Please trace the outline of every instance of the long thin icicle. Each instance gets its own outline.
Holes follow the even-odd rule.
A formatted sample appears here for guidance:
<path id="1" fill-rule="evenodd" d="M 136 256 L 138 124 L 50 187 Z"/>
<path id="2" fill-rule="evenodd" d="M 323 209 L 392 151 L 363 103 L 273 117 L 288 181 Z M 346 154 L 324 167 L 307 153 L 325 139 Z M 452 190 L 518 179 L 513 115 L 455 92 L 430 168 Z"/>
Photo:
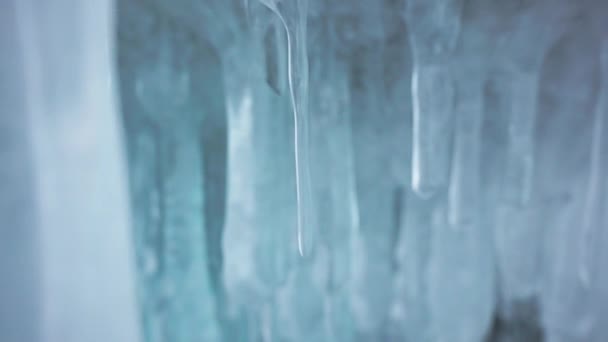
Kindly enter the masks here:
<path id="1" fill-rule="evenodd" d="M 310 175 L 308 167 L 308 115 L 307 111 L 308 91 L 308 66 L 306 52 L 306 22 L 307 0 L 289 1 L 287 6 L 292 6 L 289 10 L 294 12 L 293 16 L 286 16 L 279 8 L 282 0 L 259 0 L 266 6 L 275 13 L 282 23 L 285 29 L 287 40 L 287 51 L 288 83 L 294 122 L 294 143 L 295 165 L 297 209 L 297 237 L 298 249 L 301 256 L 309 255 L 313 246 L 314 232 L 314 216 L 311 192 Z"/>

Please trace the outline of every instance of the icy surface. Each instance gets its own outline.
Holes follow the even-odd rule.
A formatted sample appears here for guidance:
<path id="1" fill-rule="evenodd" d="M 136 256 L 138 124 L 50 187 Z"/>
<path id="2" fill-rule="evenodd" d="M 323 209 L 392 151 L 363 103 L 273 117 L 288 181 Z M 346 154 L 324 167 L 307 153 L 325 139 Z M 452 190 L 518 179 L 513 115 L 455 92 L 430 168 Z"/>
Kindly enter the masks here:
<path id="1" fill-rule="evenodd" d="M 3 1 L 1 12 L 2 32 L 0 43 L 3 52 L 0 62 L 2 66 L 0 98 L 2 105 L 0 132 L 1 175 L 0 204 L 1 278 L 0 340 L 66 342 L 136 341 L 140 338 L 136 303 L 126 171 L 114 71 L 114 22 L 111 1 L 97 1 L 86 4 L 72 0 L 45 1 Z"/>
<path id="2" fill-rule="evenodd" d="M 601 0 L 195 0 L 47 1 L 9 0 L 0 12 L 1 80 L 0 159 L 0 341 L 118 341 L 181 342 L 247 341 L 596 342 L 608 341 L 608 221 L 606 204 L 608 151 L 608 4 Z"/>

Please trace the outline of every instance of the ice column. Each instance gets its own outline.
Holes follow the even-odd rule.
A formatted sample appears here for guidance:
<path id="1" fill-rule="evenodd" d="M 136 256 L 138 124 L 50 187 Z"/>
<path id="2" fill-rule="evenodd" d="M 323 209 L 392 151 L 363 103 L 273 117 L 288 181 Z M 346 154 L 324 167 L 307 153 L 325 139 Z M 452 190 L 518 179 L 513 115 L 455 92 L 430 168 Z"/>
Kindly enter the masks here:
<path id="1" fill-rule="evenodd" d="M 403 103 L 396 98 L 403 99 L 403 94 L 400 81 L 392 77 L 401 75 L 394 71 L 394 63 L 390 58 L 394 56 L 393 36 L 389 36 L 388 32 L 394 34 L 393 28 L 385 22 L 395 19 L 387 16 L 380 2 L 356 1 L 340 6 L 336 5 L 336 19 L 331 20 L 336 23 L 337 53 L 347 64 L 349 75 L 349 100 L 352 130 L 353 158 L 358 214 L 359 220 L 353 235 L 353 247 L 351 275 L 352 307 L 357 338 L 364 340 L 378 340 L 388 338 L 389 312 L 392 296 L 395 236 L 398 224 L 396 218 L 399 211 L 395 203 L 401 198 L 407 170 L 407 138 L 407 106 L 400 107 L 395 103 Z"/>
<path id="2" fill-rule="evenodd" d="M 403 214 L 400 220 L 400 230 L 397 243 L 395 256 L 398 263 L 398 267 L 394 276 L 394 302 L 391 308 L 391 317 L 397 327 L 398 336 L 407 340 L 422 341 L 431 341 L 430 331 L 428 271 L 429 264 L 430 244 L 432 233 L 431 227 L 435 224 L 437 213 L 436 202 L 422 199 L 413 192 L 408 192 L 401 206 Z"/>
<path id="3" fill-rule="evenodd" d="M 222 73 L 228 129 L 227 136 L 228 140 L 226 222 L 224 231 L 222 251 L 224 258 L 224 269 L 223 278 L 226 294 L 226 319 L 231 322 L 225 338 L 253 338 L 257 332 L 255 323 L 256 311 L 249 308 L 255 290 L 256 275 L 255 250 L 260 236 L 263 232 L 256 233 L 255 214 L 258 210 L 255 194 L 255 176 L 252 172 L 257 164 L 256 160 L 254 138 L 254 107 L 258 103 L 254 96 L 251 79 L 257 72 L 250 72 L 251 67 L 259 63 L 259 59 L 255 59 L 255 46 L 251 41 L 251 33 L 245 27 L 237 25 L 239 18 L 236 12 L 217 5 L 221 2 L 213 2 L 211 6 L 202 6 L 206 10 L 205 37 L 211 41 L 221 60 Z M 243 60 L 253 60 L 250 65 Z M 223 5 L 234 3 L 223 1 Z"/>
<path id="4" fill-rule="evenodd" d="M 276 14 L 258 1 L 251 1 L 247 8 L 247 23 L 235 44 L 221 54 L 226 82 L 229 114 L 229 134 L 233 153 L 230 157 L 230 201 L 240 201 L 239 206 L 231 205 L 228 211 L 230 223 L 227 228 L 224 251 L 230 261 L 227 271 L 226 283 L 234 310 L 241 312 L 253 328 L 252 336 L 267 341 L 275 340 L 287 329 L 286 324 L 277 324 L 279 307 L 278 298 L 287 281 L 293 265 L 292 260 L 298 255 L 297 232 L 293 139 L 293 114 L 290 110 L 290 94 L 287 88 L 287 43 L 285 27 Z M 244 220 L 237 220 L 240 211 L 248 216 L 242 216 Z M 298 310 L 296 304 L 291 310 Z"/>
<path id="5" fill-rule="evenodd" d="M 581 255 L 588 246 L 580 243 L 586 232 L 585 221 L 591 207 L 589 189 L 594 181 L 595 167 L 599 167 L 596 143 L 601 125 L 593 130 L 594 123 L 600 125 L 599 116 L 595 116 L 597 104 L 600 69 L 598 41 L 590 24 L 581 22 L 577 23 L 553 45 L 546 56 L 541 77 L 540 109 L 536 127 L 538 171 L 535 173 L 536 195 L 541 206 L 537 213 L 536 224 L 545 227 L 543 262 L 543 291 L 541 295 L 543 324 L 549 341 L 588 340 L 595 320 L 590 310 L 594 295 L 587 286 L 585 278 L 581 279 Z M 574 128 L 578 133 L 578 139 L 565 139 Z M 575 91 L 571 88 L 573 84 L 579 84 Z"/>
<path id="6" fill-rule="evenodd" d="M 155 24 L 138 31 L 128 26 L 121 26 L 121 40 L 120 63 L 124 121 L 127 127 L 131 188 L 134 212 L 134 223 L 140 285 L 140 298 L 145 333 L 147 341 L 216 341 L 220 339 L 215 307 L 215 300 L 209 273 L 204 211 L 204 161 L 200 143 L 202 119 L 207 112 L 198 98 L 191 95 L 193 86 L 199 85 L 196 61 L 201 59 L 188 36 L 169 18 L 151 16 Z M 195 328 L 204 321 L 204 329 Z"/>
<path id="7" fill-rule="evenodd" d="M 412 187 L 420 196 L 429 197 L 447 185 L 450 153 L 452 118 L 451 109 L 453 105 L 454 87 L 447 62 L 454 49 L 461 27 L 462 0 L 416 0 L 407 3 L 405 15 L 410 35 L 410 39 L 414 56 L 414 67 L 412 75 L 413 119 L 412 180 Z"/>
<path id="8" fill-rule="evenodd" d="M 326 341 L 353 340 L 353 325 L 349 302 L 349 283 L 352 265 L 352 238 L 358 224 L 358 211 L 355 190 L 351 130 L 351 120 L 349 108 L 348 73 L 343 59 L 337 57 L 335 23 L 326 6 L 318 9 L 309 29 L 310 80 L 315 86 L 310 90 L 311 148 L 314 150 L 311 167 L 319 229 L 318 258 L 321 263 L 321 271 L 316 282 L 320 290 L 323 309 L 322 333 Z"/>
<path id="9" fill-rule="evenodd" d="M 498 14 L 503 26 L 500 30 L 499 37 L 505 37 L 496 44 L 494 50 L 497 55 L 498 64 L 494 67 L 501 71 L 499 82 L 503 88 L 498 95 L 504 105 L 504 111 L 505 121 L 501 121 L 506 135 L 506 147 L 503 166 L 497 173 L 497 199 L 493 205 L 495 213 L 491 221 L 494 225 L 500 286 L 500 314 L 503 319 L 511 320 L 519 318 L 531 322 L 530 317 L 525 317 L 533 314 L 539 283 L 539 250 L 543 236 L 541 227 L 530 223 L 536 206 L 531 200 L 535 162 L 534 150 L 535 124 L 540 124 L 537 120 L 539 85 L 539 78 L 544 56 L 549 48 L 564 30 L 563 20 L 573 11 L 562 2 L 547 2 L 541 1 L 521 8 L 497 7 Z M 530 35 L 534 35 L 534 44 L 530 40 Z"/>
<path id="10" fill-rule="evenodd" d="M 481 204 L 480 165 L 481 151 L 481 131 L 483 115 L 482 86 L 484 68 L 479 68 L 484 62 L 472 57 L 480 54 L 473 52 L 460 57 L 452 64 L 456 78 L 456 98 L 454 112 L 454 139 L 449 183 L 446 206 L 440 205 L 435 214 L 435 220 L 432 225 L 431 249 L 429 263 L 429 279 L 428 284 L 431 337 L 438 340 L 465 341 L 482 341 L 489 328 L 494 310 L 494 276 L 493 272 L 491 231 L 482 222 L 480 212 Z"/>
<path id="11" fill-rule="evenodd" d="M 21 71 L 24 76 L 23 101 L 27 104 L 21 113 L 16 112 L 11 115 L 23 115 L 28 121 L 27 132 L 23 132 L 31 141 L 36 198 L 35 217 L 41 270 L 40 285 L 42 326 L 40 340 L 53 342 L 100 341 L 139 341 L 130 224 L 126 174 L 119 120 L 116 109 L 114 72 L 113 68 L 114 32 L 113 8 L 110 1 L 91 1 L 86 3 L 69 0 L 43 2 L 26 0 L 5 2 L 18 27 L 14 32 L 20 41 L 23 63 Z"/>

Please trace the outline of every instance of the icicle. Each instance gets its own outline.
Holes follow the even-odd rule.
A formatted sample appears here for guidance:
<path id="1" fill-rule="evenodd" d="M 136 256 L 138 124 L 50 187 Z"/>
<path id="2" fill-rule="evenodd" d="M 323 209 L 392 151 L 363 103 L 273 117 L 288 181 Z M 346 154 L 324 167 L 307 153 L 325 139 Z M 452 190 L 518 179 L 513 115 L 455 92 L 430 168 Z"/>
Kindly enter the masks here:
<path id="1" fill-rule="evenodd" d="M 538 89 L 537 70 L 529 76 L 513 70 L 502 81 L 504 87 L 502 95 L 508 104 L 504 113 L 497 113 L 505 116 L 504 129 L 506 140 L 504 166 L 500 171 L 497 183 L 497 199 L 494 205 L 496 216 L 492 220 L 495 224 L 497 259 L 502 283 L 501 290 L 503 298 L 502 315 L 509 319 L 518 314 L 513 306 L 525 300 L 531 300 L 538 285 L 538 266 L 537 257 L 542 235 L 540 230 L 529 223 L 532 210 L 530 201 L 532 189 L 533 166 L 534 126 L 536 116 Z"/>
<path id="2" fill-rule="evenodd" d="M 196 47 L 191 40 L 181 39 L 184 28 L 165 17 L 157 17 L 159 33 L 152 42 L 158 49 L 149 61 L 143 58 L 145 47 L 127 42 L 128 37 L 140 42 L 150 38 L 144 35 L 127 37 L 133 32 L 118 31 L 121 39 L 119 65 L 121 73 L 123 110 L 130 153 L 131 178 L 137 251 L 139 262 L 142 314 L 146 337 L 150 341 L 180 340 L 187 341 L 220 339 L 214 287 L 210 273 L 205 211 L 205 157 L 200 142 L 204 111 L 203 103 L 192 95 L 193 86 L 200 86 L 201 81 L 192 75 L 202 77 L 199 61 L 205 59 L 200 54 L 193 58 Z M 207 321 L 205 331 L 193 329 L 199 321 Z M 120 20 L 130 20 L 124 13 Z"/>
<path id="3" fill-rule="evenodd" d="M 341 34 L 359 37 L 360 41 L 340 41 L 341 44 L 348 43 L 346 48 L 340 47 L 337 53 L 351 52 L 348 56 L 350 83 L 350 109 L 353 129 L 352 137 L 357 199 L 359 211 L 359 223 L 353 235 L 353 249 L 351 279 L 353 317 L 357 328 L 358 339 L 367 340 L 378 340 L 383 338 L 385 332 L 383 324 L 387 321 L 391 299 L 392 273 L 392 235 L 394 228 L 392 203 L 395 189 L 398 184 L 395 180 L 393 170 L 393 161 L 396 155 L 403 152 L 403 146 L 394 143 L 404 138 L 396 128 L 404 127 L 396 124 L 402 117 L 405 121 L 406 116 L 396 111 L 387 111 L 384 77 L 384 53 L 385 45 L 381 3 L 358 0 L 348 9 L 350 26 L 362 28 L 353 33 L 347 30 L 348 26 L 340 26 Z M 375 28 L 369 31 L 363 28 Z"/>
<path id="4" fill-rule="evenodd" d="M 596 37 L 591 26 L 585 23 L 576 22 L 567 33 L 560 38 L 547 53 L 541 80 L 540 115 L 536 130 L 538 139 L 536 156 L 539 161 L 535 179 L 539 192 L 543 197 L 553 199 L 538 211 L 540 223 L 551 228 L 545 236 L 544 266 L 545 270 L 542 297 L 542 315 L 548 341 L 575 340 L 588 340 L 597 318 L 590 309 L 594 294 L 581 281 L 581 248 L 585 248 L 581 242 L 581 232 L 581 220 L 585 220 L 585 205 L 589 204 L 586 186 L 590 181 L 588 167 L 595 165 L 593 152 L 597 152 L 594 147 L 594 116 L 597 105 L 600 64 Z M 579 139 L 564 139 L 573 127 L 577 127 Z M 570 88 L 573 83 L 582 84 L 574 91 Z M 585 171 L 581 173 L 581 165 Z"/>
<path id="5" fill-rule="evenodd" d="M 310 82 L 315 85 L 310 91 L 311 107 L 310 115 L 311 129 L 311 148 L 314 148 L 311 170 L 315 192 L 315 203 L 319 221 L 319 241 L 317 245 L 322 253 L 322 260 L 325 272 L 322 285 L 324 305 L 324 330 L 326 341 L 338 342 L 352 339 L 352 316 L 348 307 L 348 282 L 350 275 L 352 253 L 351 248 L 352 237 L 357 225 L 358 216 L 356 204 L 351 131 L 351 122 L 349 107 L 348 75 L 345 63 L 336 57 L 335 37 L 332 17 L 324 13 L 311 24 L 312 29 L 309 36 L 311 61 Z"/>
<path id="6" fill-rule="evenodd" d="M 224 254 L 226 258 L 225 280 L 229 309 L 229 320 L 238 325 L 247 324 L 258 338 L 277 339 L 281 331 L 276 323 L 277 295 L 285 283 L 292 267 L 291 258 L 293 250 L 290 244 L 295 222 L 295 199 L 291 201 L 293 190 L 293 168 L 289 135 L 290 119 L 289 115 L 276 116 L 288 108 L 285 101 L 271 85 L 280 84 L 286 72 L 277 66 L 283 62 L 276 54 L 278 49 L 286 45 L 281 39 L 283 28 L 278 18 L 262 4 L 257 1 L 247 4 L 247 28 L 238 38 L 236 44 L 221 52 L 225 80 L 227 108 L 229 113 L 229 175 L 228 218 L 224 240 Z M 277 71 L 277 83 L 269 82 L 268 75 Z M 278 33 L 273 41 L 265 40 L 274 33 Z"/>
<path id="7" fill-rule="evenodd" d="M 393 310 L 393 315 L 401 335 L 405 340 L 420 341 L 430 341 L 429 293 L 428 278 L 428 265 L 430 253 L 430 246 L 432 230 L 428 228 L 434 225 L 433 218 L 437 205 L 435 201 L 421 199 L 416 193 L 408 192 L 404 205 L 406 214 L 402 222 L 396 253 L 398 267 L 395 277 L 395 294 Z"/>
<path id="8" fill-rule="evenodd" d="M 330 322 L 330 335 L 335 337 L 333 341 L 338 342 L 352 339 L 352 315 L 347 304 L 349 282 L 353 265 L 352 256 L 353 252 L 352 247 L 353 234 L 359 227 L 359 211 L 355 189 L 355 180 L 353 160 L 351 129 L 351 123 L 348 116 L 347 104 L 343 102 L 343 107 L 337 110 L 342 112 L 337 115 L 334 137 L 335 142 L 329 147 L 333 162 L 330 173 L 332 181 L 331 193 L 334 211 L 330 236 L 330 264 L 328 284 L 328 293 L 331 297 L 329 301 L 330 308 L 326 315 Z M 347 90 L 343 89 L 344 93 L 342 99 L 340 93 L 341 86 L 346 87 L 341 81 L 346 82 L 337 76 L 337 100 L 348 102 L 348 95 Z"/>
<path id="9" fill-rule="evenodd" d="M 298 208 L 297 221 L 297 237 L 298 249 L 301 256 L 306 256 L 311 253 L 316 237 L 316 220 L 313 208 L 309 164 L 308 127 L 309 123 L 308 112 L 308 65 L 306 47 L 306 16 L 308 0 L 291 0 L 287 1 L 275 0 L 259 0 L 276 14 L 283 24 L 286 34 L 288 54 L 288 84 L 291 100 L 294 123 L 294 143 L 296 186 L 296 195 Z"/>
<path id="10" fill-rule="evenodd" d="M 480 212 L 481 207 L 480 166 L 481 148 L 482 100 L 483 68 L 479 67 L 483 61 L 470 64 L 469 55 L 459 56 L 452 66 L 457 71 L 457 96 L 454 114 L 455 126 L 451 175 L 447 197 L 447 206 L 440 205 L 436 213 L 436 221 L 432 223 L 431 252 L 428 283 L 430 322 L 433 338 L 439 340 L 464 341 L 482 341 L 489 328 L 494 310 L 494 284 L 491 233 L 482 223 Z"/>
<path id="11" fill-rule="evenodd" d="M 286 82 L 286 70 L 279 69 L 283 62 L 277 54 L 279 49 L 287 45 L 281 38 L 276 40 L 277 47 L 266 49 L 265 38 L 273 33 L 282 38 L 283 27 L 277 17 L 263 5 L 256 2 L 251 5 L 250 18 L 252 29 L 252 39 L 249 50 L 250 59 L 258 62 L 249 67 L 249 76 L 252 87 L 253 105 L 253 139 L 255 159 L 255 167 L 252 171 L 255 185 L 255 198 L 257 209 L 254 215 L 255 228 L 258 241 L 255 248 L 257 275 L 265 290 L 264 296 L 269 300 L 284 283 L 292 267 L 293 247 L 290 243 L 294 241 L 293 227 L 295 227 L 296 201 L 286 200 L 292 199 L 294 179 L 291 141 L 290 134 L 291 119 L 289 115 L 276 116 L 287 109 L 288 98 L 277 94 L 278 89 L 268 82 L 267 76 L 272 72 L 278 72 L 276 87 L 280 84 L 279 80 L 284 76 Z"/>
<path id="12" fill-rule="evenodd" d="M 458 99 L 455 112 L 455 126 L 454 151 L 452 159 L 451 176 L 448 193 L 448 200 L 449 204 L 448 215 L 449 224 L 455 228 L 463 228 L 479 222 L 480 190 L 480 158 L 482 111 L 482 91 L 481 82 L 478 78 L 480 71 L 474 69 L 467 77 L 471 79 L 458 85 Z"/>
<path id="13" fill-rule="evenodd" d="M 583 207 L 582 222 L 579 251 L 580 252 L 579 277 L 581 282 L 585 288 L 589 289 L 592 281 L 592 270 L 597 253 L 597 244 L 595 241 L 600 235 L 598 230 L 602 229 L 603 209 L 605 203 L 602 184 L 602 178 L 605 174 L 606 160 L 604 156 L 606 153 L 605 142 L 605 117 L 608 106 L 608 99 L 606 92 L 608 81 L 608 47 L 605 45 L 602 50 L 602 84 L 600 89 L 604 90 L 601 94 L 599 102 L 595 112 L 595 116 L 593 126 L 593 135 L 591 145 L 589 172 L 586 194 Z"/>
<path id="14" fill-rule="evenodd" d="M 533 190 L 540 180 L 534 179 L 539 156 L 535 154 L 537 125 L 547 125 L 538 119 L 540 76 L 544 57 L 550 47 L 565 29 L 564 18 L 571 15 L 571 9 L 562 2 L 554 4 L 542 1 L 504 11 L 497 7 L 496 14 L 504 23 L 496 41 L 496 56 L 500 59 L 496 66 L 500 71 L 499 83 L 502 90 L 498 96 L 504 101 L 501 124 L 501 132 L 505 134 L 503 163 L 496 173 L 496 201 L 493 205 L 494 213 L 491 221 L 495 228 L 496 253 L 500 280 L 500 319 L 511 320 L 528 320 L 533 324 L 537 324 L 530 309 L 536 307 L 536 298 L 543 269 L 539 267 L 539 255 L 545 236 L 543 226 L 535 224 L 531 221 L 538 210 L 538 202 L 532 201 Z M 534 44 L 530 44 L 530 36 L 534 36 Z M 552 25 L 546 23 L 557 23 Z"/>
<path id="15" fill-rule="evenodd" d="M 238 336 L 234 330 L 246 330 L 246 335 L 251 336 L 257 333 L 257 322 L 252 303 L 257 301 L 256 278 L 255 250 L 259 242 L 259 234 L 256 230 L 255 215 L 258 210 L 255 189 L 256 178 L 252 174 L 256 168 L 255 138 L 254 125 L 256 99 L 250 74 L 259 61 L 252 57 L 256 52 L 253 48 L 249 27 L 237 28 L 233 26 L 239 19 L 236 13 L 230 11 L 217 5 L 227 6 L 231 1 L 214 1 L 213 6 L 202 5 L 210 21 L 202 21 L 209 26 L 207 38 L 212 42 L 220 57 L 224 90 L 224 99 L 228 124 L 227 137 L 227 178 L 226 221 L 224 230 L 222 252 L 224 256 L 223 284 L 226 295 L 225 324 L 230 327 L 225 333 L 229 336 Z M 215 8 L 220 12 L 226 11 L 223 15 L 230 14 L 224 22 L 216 13 Z"/>
<path id="16" fill-rule="evenodd" d="M 591 149 L 591 160 L 589 170 L 589 174 L 585 201 L 582 218 L 582 230 L 581 230 L 579 251 L 581 254 L 580 258 L 579 273 L 580 280 L 584 287 L 589 287 L 591 282 L 591 276 L 590 269 L 593 263 L 593 259 L 595 255 L 594 239 L 597 235 L 596 230 L 600 228 L 601 224 L 598 220 L 598 214 L 604 209 L 600 209 L 603 204 L 601 190 L 601 178 L 604 168 L 602 155 L 605 151 L 602 147 L 604 130 L 604 115 L 602 106 L 598 106 L 599 110 L 596 111 L 593 127 L 593 135 Z"/>
<path id="17" fill-rule="evenodd" d="M 453 98 L 454 94 L 451 74 L 445 65 L 454 48 L 460 29 L 460 20 L 462 0 L 439 0 L 427 1 L 419 1 L 407 2 L 406 17 L 409 30 L 411 34 L 410 38 L 414 53 L 414 69 L 412 75 L 413 124 L 412 169 L 412 187 L 421 196 L 426 198 L 433 195 L 439 190 L 446 186 L 449 167 Z"/>
<path id="18" fill-rule="evenodd" d="M 412 81 L 413 120 L 412 173 L 412 188 L 422 197 L 427 199 L 447 184 L 447 176 L 449 168 L 450 144 L 451 129 L 452 125 L 453 87 L 449 72 L 441 67 L 417 67 L 413 70 Z"/>

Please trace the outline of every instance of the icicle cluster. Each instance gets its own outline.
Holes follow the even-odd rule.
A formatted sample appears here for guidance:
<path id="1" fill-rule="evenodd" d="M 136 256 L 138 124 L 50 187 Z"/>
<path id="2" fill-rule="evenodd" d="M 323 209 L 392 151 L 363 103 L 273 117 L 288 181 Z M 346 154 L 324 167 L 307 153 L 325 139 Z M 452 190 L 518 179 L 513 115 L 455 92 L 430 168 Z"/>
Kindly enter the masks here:
<path id="1" fill-rule="evenodd" d="M 184 324 L 205 318 L 204 330 L 223 340 L 306 341 L 396 340 L 425 341 L 539 340 L 541 335 L 550 341 L 590 340 L 602 335 L 602 319 L 608 298 L 598 291 L 608 279 L 601 275 L 604 178 L 603 118 L 605 114 L 602 53 L 605 9 L 593 2 L 539 1 L 518 2 L 459 0 L 370 1 L 276 0 L 179 2 L 151 1 L 127 2 L 119 12 L 119 44 L 124 116 L 128 126 L 132 187 L 135 205 L 147 205 L 136 211 L 136 231 L 151 238 L 137 238 L 144 288 L 144 306 L 162 300 L 169 307 L 143 309 L 154 322 L 146 332 L 149 340 L 162 340 L 152 330 L 166 331 L 165 340 L 176 339 L 183 331 L 173 318 Z M 180 204 L 172 208 L 166 201 L 181 192 L 169 187 L 171 178 L 184 182 L 184 192 L 201 193 L 205 200 L 227 204 L 220 211 L 206 203 L 204 211 Z M 182 122 L 181 139 L 194 133 L 202 141 L 197 147 L 176 141 L 169 161 L 142 143 L 159 144 Z M 161 264 L 172 257 L 171 244 L 195 257 L 195 249 L 207 257 L 207 270 L 191 264 Z M 161 168 L 180 165 L 180 149 L 186 164 L 202 168 L 190 178 Z M 198 298 L 187 291 L 163 291 L 164 278 L 197 288 Z M 208 302 L 173 315 L 170 306 L 196 298 Z M 167 220 L 154 224 L 161 212 L 170 217 L 174 210 L 184 216 L 181 225 Z M 186 108 L 177 108 L 184 82 L 191 82 Z M 159 88 L 146 100 L 136 90 L 155 82 Z M 153 118 L 157 110 L 172 113 L 173 125 Z M 185 62 L 156 61 L 150 54 L 175 55 Z M 156 40 L 171 33 L 188 39 L 172 38 L 169 48 Z M 141 79 L 140 72 L 161 76 L 173 67 L 164 80 Z M 200 284 L 171 272 L 199 273 Z M 225 225 L 196 224 L 185 219 L 199 216 L 203 222 L 221 222 Z M 141 183 L 153 170 L 158 173 L 156 183 Z M 150 262 L 159 267 L 152 276 L 145 265 Z M 144 121 L 157 130 L 146 133 Z"/>
<path id="2" fill-rule="evenodd" d="M 0 46 L 10 53 L 0 58 L 0 69 L 10 85 L 0 89 L 0 99 L 10 113 L 0 114 L 0 219 L 0 278 L 9 280 L 0 293 L 0 340 L 68 342 L 126 341 L 167 342 L 261 341 L 570 342 L 603 342 L 608 340 L 608 204 L 608 134 L 608 4 L 601 0 L 148 0 L 94 1 L 87 5 L 75 0 L 7 0 L 6 11 L 0 11 Z"/>

